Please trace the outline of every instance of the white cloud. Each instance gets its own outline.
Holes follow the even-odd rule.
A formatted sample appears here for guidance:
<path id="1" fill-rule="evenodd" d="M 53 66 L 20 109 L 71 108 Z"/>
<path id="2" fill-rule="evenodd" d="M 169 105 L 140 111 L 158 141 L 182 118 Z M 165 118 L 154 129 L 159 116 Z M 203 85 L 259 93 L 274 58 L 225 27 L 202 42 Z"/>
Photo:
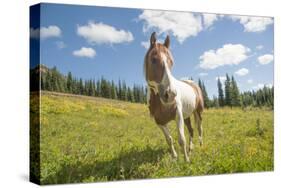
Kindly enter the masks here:
<path id="1" fill-rule="evenodd" d="M 82 37 L 86 39 L 89 43 L 94 44 L 116 44 L 121 43 L 130 42 L 134 40 L 133 34 L 129 31 L 127 31 L 120 29 L 116 29 L 115 27 L 101 23 L 89 22 L 88 25 L 78 26 L 77 30 L 77 34 Z"/>
<path id="2" fill-rule="evenodd" d="M 30 28 L 30 37 L 33 38 L 39 39 L 40 36 L 41 39 L 45 39 L 53 37 L 60 37 L 62 32 L 61 33 L 61 29 L 57 26 L 55 25 L 51 25 L 47 27 L 42 27 L 39 29 L 40 28 L 34 29 L 35 28 Z"/>
<path id="3" fill-rule="evenodd" d="M 214 22 L 218 20 L 218 16 L 215 14 L 210 14 L 204 13 L 203 15 L 202 13 L 204 26 L 206 28 L 208 28 L 213 25 Z"/>
<path id="4" fill-rule="evenodd" d="M 272 62 L 274 58 L 272 54 L 264 54 L 266 55 L 259 56 L 257 59 L 260 64 L 264 65 L 268 64 Z"/>
<path id="5" fill-rule="evenodd" d="M 61 49 L 66 48 L 66 44 L 62 41 L 57 41 L 56 44 L 57 48 Z"/>
<path id="6" fill-rule="evenodd" d="M 273 87 L 273 84 L 269 83 L 270 84 L 266 84 L 265 86 L 271 88 Z"/>
<path id="7" fill-rule="evenodd" d="M 146 49 L 148 49 L 150 46 L 150 42 L 148 41 L 143 41 L 141 42 L 141 46 L 142 46 Z"/>
<path id="8" fill-rule="evenodd" d="M 201 77 L 206 76 L 208 75 L 208 73 L 202 72 L 198 74 L 200 75 L 198 76 L 203 76 Z"/>
<path id="9" fill-rule="evenodd" d="M 146 49 L 148 49 L 150 46 L 150 41 L 142 41 L 141 43 L 141 47 L 142 46 Z M 160 43 L 164 44 L 165 39 L 161 38 L 157 38 L 157 41 Z"/>
<path id="10" fill-rule="evenodd" d="M 260 83 L 253 87 L 254 91 L 255 90 L 261 89 L 265 87 L 272 88 L 273 87 L 273 83 L 272 85 L 271 83 L 265 84 Z"/>
<path id="11" fill-rule="evenodd" d="M 259 50 L 263 49 L 263 45 L 260 45 L 256 46 L 256 49 Z"/>
<path id="12" fill-rule="evenodd" d="M 139 15 L 139 19 L 144 21 L 143 31 L 146 32 L 152 29 L 156 29 L 160 34 L 160 35 L 164 33 L 171 32 L 173 36 L 175 36 L 180 43 L 183 43 L 185 39 L 192 36 L 196 36 L 202 29 L 201 17 L 191 13 L 183 12 L 166 11 L 150 10 L 145 10 Z"/>
<path id="13" fill-rule="evenodd" d="M 247 83 L 252 84 L 253 82 L 253 80 L 252 79 L 248 79 L 247 82 Z"/>
<path id="14" fill-rule="evenodd" d="M 221 79 L 219 80 L 223 83 L 224 83 L 226 79 L 226 76 L 218 76 L 220 77 L 216 77 L 215 80 Z"/>
<path id="15" fill-rule="evenodd" d="M 73 55 L 79 57 L 85 57 L 92 58 L 96 56 L 96 53 L 94 49 L 92 48 L 82 47 L 81 49 L 73 51 Z"/>
<path id="16" fill-rule="evenodd" d="M 239 64 L 248 58 L 248 54 L 251 50 L 249 48 L 244 46 L 241 44 L 225 44 L 223 47 L 216 50 L 210 50 L 203 53 L 199 58 L 200 62 L 199 66 L 204 69 L 214 69 L 221 66 L 228 65 L 237 65 Z"/>
<path id="17" fill-rule="evenodd" d="M 244 27 L 244 31 L 247 32 L 261 32 L 266 30 L 267 26 L 273 24 L 273 19 L 268 17 L 261 17 L 243 16 L 230 16 L 230 18 L 234 21 L 239 21 Z"/>
<path id="18" fill-rule="evenodd" d="M 245 68 L 242 68 L 238 70 L 234 73 L 237 74 L 239 76 L 244 76 L 248 74 L 249 72 L 249 70 Z"/>

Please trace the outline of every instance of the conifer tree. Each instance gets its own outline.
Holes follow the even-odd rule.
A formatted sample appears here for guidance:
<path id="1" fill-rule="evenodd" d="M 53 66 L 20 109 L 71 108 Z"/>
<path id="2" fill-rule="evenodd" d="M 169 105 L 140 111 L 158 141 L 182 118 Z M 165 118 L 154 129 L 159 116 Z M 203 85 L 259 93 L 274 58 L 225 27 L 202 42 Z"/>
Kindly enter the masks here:
<path id="1" fill-rule="evenodd" d="M 67 92 L 72 93 L 72 85 L 73 79 L 72 81 L 72 76 L 71 72 L 68 72 L 67 79 Z"/>
<path id="2" fill-rule="evenodd" d="M 240 93 L 236 82 L 233 76 L 232 75 L 231 82 L 231 106 L 241 106 L 241 102 Z"/>
<path id="3" fill-rule="evenodd" d="M 204 84 L 203 81 L 199 80 L 201 79 L 199 77 L 198 84 L 202 92 L 203 97 L 204 101 L 204 106 L 208 108 L 210 105 L 210 100 L 209 100 L 207 92 Z"/>
<path id="4" fill-rule="evenodd" d="M 229 76 L 227 75 L 229 74 L 226 74 L 225 87 L 225 97 L 224 104 L 228 106 L 231 106 L 231 81 Z"/>
<path id="5" fill-rule="evenodd" d="M 218 103 L 220 107 L 224 106 L 224 96 L 222 86 L 222 84 L 219 77 L 217 81 L 218 93 Z"/>
<path id="6" fill-rule="evenodd" d="M 96 96 L 99 97 L 101 96 L 101 91 L 100 80 L 97 80 L 96 87 Z"/>
<path id="7" fill-rule="evenodd" d="M 114 82 L 112 79 L 111 85 L 111 89 L 110 87 L 111 91 L 111 98 L 113 99 L 117 99 L 117 95 Z"/>

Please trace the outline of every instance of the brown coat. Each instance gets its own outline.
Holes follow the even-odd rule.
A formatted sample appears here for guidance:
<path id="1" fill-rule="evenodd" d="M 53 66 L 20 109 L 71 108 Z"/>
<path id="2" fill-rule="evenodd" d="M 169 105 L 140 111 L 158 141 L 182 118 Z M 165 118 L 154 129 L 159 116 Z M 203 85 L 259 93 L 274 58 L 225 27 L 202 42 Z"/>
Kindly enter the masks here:
<path id="1" fill-rule="evenodd" d="M 168 123 L 169 121 L 174 120 L 175 120 L 176 114 L 176 102 L 173 103 L 169 105 L 163 105 L 160 100 L 159 94 L 155 94 L 153 90 L 151 88 L 150 90 L 150 94 L 149 107 L 150 113 L 154 118 L 156 123 L 160 125 L 164 125 Z M 189 85 L 194 89 L 196 96 L 196 105 L 195 112 L 197 112 L 201 120 L 201 113 L 203 112 L 204 106 L 204 102 L 201 90 L 199 86 L 195 83 L 191 81 L 186 81 L 188 80 L 184 81 L 183 82 Z"/>
<path id="2" fill-rule="evenodd" d="M 176 115 L 176 104 L 175 102 L 172 104 L 168 106 L 162 104 L 160 100 L 159 94 L 155 94 L 153 90 L 150 89 L 150 94 L 149 107 L 150 113 L 154 118 L 157 124 L 161 125 L 165 125 L 166 124 L 170 121 L 175 119 Z"/>

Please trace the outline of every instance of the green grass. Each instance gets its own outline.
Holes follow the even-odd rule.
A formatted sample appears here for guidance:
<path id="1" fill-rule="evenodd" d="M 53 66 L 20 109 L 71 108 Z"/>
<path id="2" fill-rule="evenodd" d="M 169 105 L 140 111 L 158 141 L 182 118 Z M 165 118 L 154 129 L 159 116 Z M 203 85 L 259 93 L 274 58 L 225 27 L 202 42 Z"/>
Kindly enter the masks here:
<path id="1" fill-rule="evenodd" d="M 175 146 L 179 155 L 177 161 L 171 158 L 164 136 L 149 115 L 148 108 L 144 105 L 97 98 L 77 96 L 60 95 L 43 92 L 41 100 L 40 151 L 40 182 L 44 184 L 123 180 L 147 178 L 157 178 L 181 176 L 188 176 L 229 173 L 267 171 L 273 171 L 273 111 L 264 109 L 231 109 L 227 108 L 206 110 L 203 114 L 204 143 L 203 147 L 199 147 L 197 129 L 195 129 L 194 141 L 195 147 L 190 157 L 191 163 L 185 162 L 177 142 Z M 170 122 L 169 127 L 176 142 L 177 134 L 175 122 Z M 187 128 L 186 137 L 188 138 Z"/>

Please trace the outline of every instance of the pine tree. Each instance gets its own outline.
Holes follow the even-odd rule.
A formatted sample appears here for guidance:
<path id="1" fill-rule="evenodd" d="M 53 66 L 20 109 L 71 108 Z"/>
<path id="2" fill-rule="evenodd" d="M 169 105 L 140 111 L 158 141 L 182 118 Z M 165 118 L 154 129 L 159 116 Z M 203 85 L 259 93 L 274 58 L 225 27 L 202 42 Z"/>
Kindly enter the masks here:
<path id="1" fill-rule="evenodd" d="M 48 91 L 52 91 L 51 75 L 50 71 L 47 71 L 46 78 L 46 88 Z"/>
<path id="2" fill-rule="evenodd" d="M 119 78 L 118 85 L 118 90 L 117 95 L 119 100 L 122 100 L 122 88 L 121 81 Z"/>
<path id="3" fill-rule="evenodd" d="M 228 106 L 231 106 L 231 81 L 229 76 L 227 75 L 229 74 L 226 74 L 225 87 L 225 97 L 224 104 Z"/>
<path id="4" fill-rule="evenodd" d="M 203 81 L 202 82 L 199 78 L 198 83 L 198 84 L 202 92 L 203 97 L 204 101 L 204 106 L 208 108 L 209 106 L 210 108 L 210 100 L 209 100 L 207 92 L 204 84 Z"/>
<path id="5" fill-rule="evenodd" d="M 125 81 L 123 81 L 122 84 L 121 95 L 121 99 L 125 101 L 129 100 L 128 99 L 127 94 L 127 87 Z"/>
<path id="6" fill-rule="evenodd" d="M 95 80 L 93 80 L 92 83 L 93 92 L 92 96 L 96 96 L 96 87 Z"/>
<path id="7" fill-rule="evenodd" d="M 110 87 L 111 91 L 111 98 L 113 99 L 117 99 L 117 95 L 114 82 L 112 79 L 111 85 L 111 89 Z"/>
<path id="8" fill-rule="evenodd" d="M 101 87 L 100 80 L 97 80 L 96 87 L 96 95 L 97 97 L 101 97 Z"/>
<path id="9" fill-rule="evenodd" d="M 223 107 L 224 105 L 224 96 L 222 86 L 222 84 L 219 77 L 217 81 L 218 93 L 218 103 L 220 107 Z"/>
<path id="10" fill-rule="evenodd" d="M 72 76 L 71 72 L 68 72 L 67 79 L 67 92 L 72 93 L 73 91 L 72 87 L 73 79 L 72 81 Z"/>
<path id="11" fill-rule="evenodd" d="M 89 80 L 88 83 L 89 87 L 88 85 L 89 89 L 88 87 L 88 93 L 86 93 L 90 96 L 94 96 L 94 91 L 93 84 L 92 80 Z"/>
<path id="12" fill-rule="evenodd" d="M 80 95 L 83 95 L 84 93 L 84 87 L 82 78 L 80 78 L 79 83 L 78 90 Z M 86 84 L 85 83 L 85 85 L 86 85 Z"/>
<path id="13" fill-rule="evenodd" d="M 204 104 L 208 109 L 210 106 L 210 102 L 205 86 L 205 85 L 202 81 L 202 85 L 203 91 L 202 90 L 203 94 Z"/>
<path id="14" fill-rule="evenodd" d="M 129 86 L 127 89 L 127 93 L 128 99 L 127 97 L 128 101 L 133 102 L 135 102 L 134 96 L 133 92 Z"/>
<path id="15" fill-rule="evenodd" d="M 233 76 L 232 75 L 231 82 L 231 106 L 241 106 L 241 102 L 240 93 L 236 82 Z"/>

